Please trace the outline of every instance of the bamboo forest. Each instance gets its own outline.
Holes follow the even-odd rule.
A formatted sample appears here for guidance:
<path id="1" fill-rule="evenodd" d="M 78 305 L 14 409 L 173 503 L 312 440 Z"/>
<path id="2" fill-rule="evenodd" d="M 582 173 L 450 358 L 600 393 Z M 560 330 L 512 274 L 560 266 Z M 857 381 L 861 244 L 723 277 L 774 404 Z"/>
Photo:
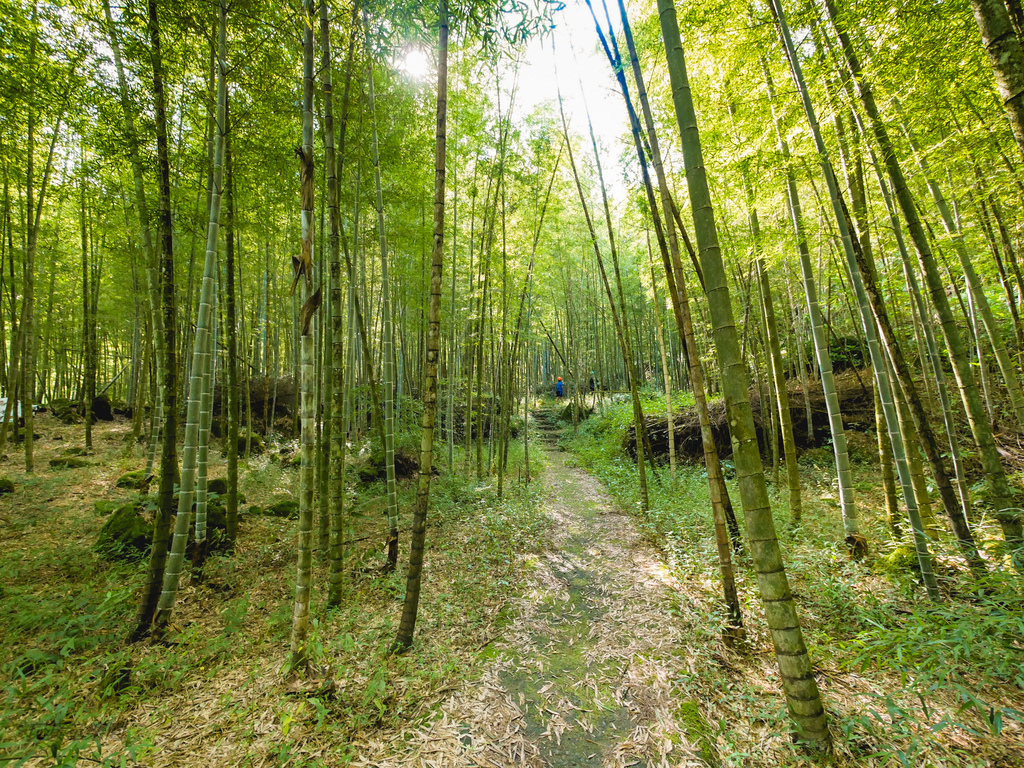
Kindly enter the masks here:
<path id="1" fill-rule="evenodd" d="M 483 768 L 865 766 L 1007 768 L 1024 765 L 1024 16 L 1019 0 L 0 0 L 0 766 Z"/>

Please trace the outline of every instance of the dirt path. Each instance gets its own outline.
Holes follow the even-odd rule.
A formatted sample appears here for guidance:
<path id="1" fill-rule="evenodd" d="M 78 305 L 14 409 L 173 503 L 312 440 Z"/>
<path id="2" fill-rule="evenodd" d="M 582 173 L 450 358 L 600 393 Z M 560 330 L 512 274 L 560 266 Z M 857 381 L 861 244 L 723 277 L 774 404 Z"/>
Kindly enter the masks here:
<path id="1" fill-rule="evenodd" d="M 706 765 L 715 761 L 700 733 L 706 728 L 695 705 L 673 696 L 673 680 L 692 672 L 675 649 L 680 648 L 684 627 L 672 617 L 677 588 L 656 551 L 644 540 L 629 517 L 618 511 L 600 482 L 582 470 L 566 465 L 567 456 L 551 445 L 545 447 L 548 463 L 544 478 L 546 513 L 552 520 L 548 544 L 532 564 L 523 594 L 514 600 L 509 625 L 490 649 L 491 659 L 482 677 L 451 696 L 442 706 L 442 715 L 405 745 L 400 757 L 386 761 L 370 760 L 356 764 L 380 766 L 520 766 L 567 768 L 571 766 L 646 766 L 650 768 Z"/>

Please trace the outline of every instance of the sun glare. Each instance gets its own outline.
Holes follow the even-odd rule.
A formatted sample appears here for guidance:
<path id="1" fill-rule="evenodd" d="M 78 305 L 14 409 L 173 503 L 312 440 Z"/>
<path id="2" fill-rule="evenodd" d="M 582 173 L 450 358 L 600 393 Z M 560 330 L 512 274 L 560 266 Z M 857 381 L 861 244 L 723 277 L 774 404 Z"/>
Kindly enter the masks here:
<path id="1" fill-rule="evenodd" d="M 426 78 L 431 70 L 432 63 L 426 50 L 420 47 L 408 46 L 399 60 L 398 65 L 399 69 L 409 77 L 418 80 Z"/>

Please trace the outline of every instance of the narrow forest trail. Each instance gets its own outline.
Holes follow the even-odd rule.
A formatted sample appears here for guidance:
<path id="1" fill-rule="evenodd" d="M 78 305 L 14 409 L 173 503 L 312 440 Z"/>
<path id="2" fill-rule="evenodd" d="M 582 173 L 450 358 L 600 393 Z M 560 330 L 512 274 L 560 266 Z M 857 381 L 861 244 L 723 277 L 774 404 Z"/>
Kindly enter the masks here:
<path id="1" fill-rule="evenodd" d="M 571 766 L 646 766 L 653 768 L 708 765 L 716 762 L 701 734 L 703 721 L 696 707 L 673 696 L 672 681 L 687 673 L 687 661 L 678 651 L 687 630 L 672 609 L 679 593 L 668 569 L 628 516 L 619 511 L 601 483 L 582 469 L 570 466 L 557 446 L 549 440 L 540 442 L 548 464 L 543 476 L 545 514 L 550 518 L 546 543 L 527 569 L 522 593 L 513 599 L 504 633 L 488 647 L 489 660 L 481 677 L 466 684 L 442 705 L 440 716 L 405 743 L 401 756 L 384 762 L 370 759 L 356 765 L 513 766 L 564 768 Z"/>

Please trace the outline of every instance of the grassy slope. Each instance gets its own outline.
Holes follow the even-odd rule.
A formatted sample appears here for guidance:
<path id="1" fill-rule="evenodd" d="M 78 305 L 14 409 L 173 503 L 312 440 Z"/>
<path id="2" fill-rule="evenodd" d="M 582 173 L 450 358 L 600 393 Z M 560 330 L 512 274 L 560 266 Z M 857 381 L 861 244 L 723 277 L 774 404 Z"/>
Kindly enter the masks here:
<path id="1" fill-rule="evenodd" d="M 446 693 L 478 671 L 480 651 L 498 630 L 506 598 L 517 582 L 523 556 L 535 547 L 543 526 L 532 494 L 512 481 L 505 503 L 498 505 L 491 486 L 478 488 L 443 474 L 435 483 L 417 641 L 408 655 L 388 657 L 404 593 L 403 563 L 396 575 L 382 576 L 384 529 L 381 484 L 355 488 L 361 515 L 353 520 L 355 544 L 348 598 L 343 608 L 328 613 L 323 602 L 328 573 L 320 556 L 315 561 L 311 655 L 314 667 L 307 679 L 284 681 L 280 673 L 287 654 L 296 564 L 295 521 L 243 515 L 237 554 L 210 558 L 204 584 L 183 586 L 175 609 L 170 646 L 123 645 L 143 576 L 143 565 L 108 564 L 91 548 L 104 519 L 93 510 L 96 500 L 131 498 L 132 492 L 113 487 L 119 474 L 142 466 L 141 449 L 128 442 L 130 423 L 99 424 L 91 467 L 51 471 L 46 460 L 81 441 L 81 427 L 66 427 L 43 415 L 36 423 L 44 438 L 37 446 L 38 475 L 26 478 L 15 450 L 4 468 L 17 489 L 0 498 L 0 664 L 0 761 L 7 765 L 119 764 L 132 756 L 145 765 L 341 765 L 373 743 L 389 742 L 400 751 L 403 731 L 423 720 Z M 241 487 L 250 505 L 295 496 L 298 473 L 265 456 L 241 463 Z M 401 496 L 403 557 L 408 547 L 406 514 L 414 489 L 405 483 Z M 210 451 L 217 458 L 210 476 L 223 476 L 219 451 Z"/>
<path id="2" fill-rule="evenodd" d="M 1020 765 L 1024 757 L 1024 601 L 1016 574 L 999 569 L 993 578 L 994 596 L 981 600 L 970 593 L 970 582 L 947 534 L 936 546 L 946 600 L 940 607 L 928 606 L 912 572 L 886 556 L 897 546 L 888 536 L 877 466 L 869 436 L 853 435 L 857 503 L 872 554 L 856 564 L 846 559 L 831 450 L 827 448 L 808 451 L 801 457 L 804 504 L 803 527 L 788 529 L 787 488 L 771 488 L 773 506 L 792 585 L 832 719 L 839 763 L 855 765 Z M 706 477 L 702 467 L 680 465 L 674 488 L 665 465 L 652 485 L 651 511 L 640 513 L 635 466 L 620 448 L 624 428 L 633 421 L 629 404 L 619 402 L 585 423 L 574 438 L 567 427 L 562 444 L 605 482 L 624 509 L 632 510 L 687 588 L 679 596 L 679 618 L 692 626 L 692 643 L 675 651 L 690 656 L 692 675 L 676 682 L 681 700 L 700 702 L 722 756 L 731 765 L 773 765 L 800 761 L 788 741 L 783 700 L 749 561 L 739 560 L 738 578 L 749 636 L 748 646 L 734 653 L 719 640 L 723 619 Z M 980 541 L 998 558 L 998 529 L 983 518 L 977 526 Z M 664 401 L 650 396 L 644 412 L 664 411 Z"/>

